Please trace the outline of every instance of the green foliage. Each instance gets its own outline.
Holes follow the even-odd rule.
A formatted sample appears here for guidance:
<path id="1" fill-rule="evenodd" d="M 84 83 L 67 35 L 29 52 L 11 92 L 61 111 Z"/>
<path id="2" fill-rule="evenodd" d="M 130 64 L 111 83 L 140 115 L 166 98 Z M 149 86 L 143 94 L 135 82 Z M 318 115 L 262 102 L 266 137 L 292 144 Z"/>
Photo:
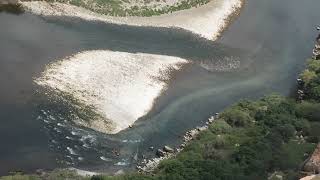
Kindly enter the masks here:
<path id="1" fill-rule="evenodd" d="M 296 141 L 289 141 L 291 142 L 282 145 L 277 158 L 278 159 L 279 167 L 284 170 L 297 169 L 298 169 L 301 164 L 307 157 L 303 155 L 306 153 L 309 154 L 314 150 L 315 147 L 316 146 L 310 143 L 300 143 Z"/>
<path id="2" fill-rule="evenodd" d="M 44 173 L 44 174 L 40 176 L 38 175 L 25 175 L 21 173 L 17 173 L 13 175 L 9 176 L 0 177 L 0 180 L 44 180 L 42 179 L 49 180 L 64 180 L 68 179 L 73 180 L 88 180 L 91 178 L 89 177 L 84 177 L 77 175 L 78 174 L 74 171 L 70 170 L 62 170 L 58 169 L 48 173 Z"/>
<path id="3" fill-rule="evenodd" d="M 224 134 L 229 133 L 232 129 L 232 128 L 226 121 L 219 119 L 221 120 L 218 120 L 214 121 L 214 122 L 209 128 L 209 129 L 212 133 L 219 134 Z"/>
<path id="4" fill-rule="evenodd" d="M 308 62 L 308 66 L 307 66 L 309 70 L 314 72 L 318 74 L 320 71 L 320 61 L 318 60 L 309 60 Z"/>
<path id="5" fill-rule="evenodd" d="M 251 116 L 247 112 L 239 110 L 240 109 L 234 108 L 232 108 L 227 110 L 221 114 L 221 118 L 225 120 L 230 126 L 241 127 L 247 126 L 253 120 Z"/>
<path id="6" fill-rule="evenodd" d="M 76 6 L 83 7 L 96 12 L 107 15 L 118 16 L 152 16 L 171 13 L 175 11 L 183 10 L 185 9 L 189 9 L 193 7 L 197 7 L 205 4 L 209 2 L 209 0 L 183 0 L 173 5 L 169 6 L 169 5 L 161 7 L 157 7 L 147 6 L 149 4 L 143 5 L 137 5 L 130 7 L 126 7 L 125 3 L 129 2 L 126 0 L 55 0 L 63 3 L 69 3 Z M 53 2 L 53 0 L 45 0 L 49 2 Z"/>
<path id="7" fill-rule="evenodd" d="M 309 131 L 310 136 L 320 137 L 320 129 L 319 131 L 320 127 L 320 122 L 311 122 L 310 125 L 311 129 L 310 127 L 310 133 Z"/>
<path id="8" fill-rule="evenodd" d="M 308 63 L 307 69 L 300 75 L 304 83 L 304 88 L 306 96 L 307 99 L 316 101 L 320 102 L 320 61 L 318 60 L 310 60 Z"/>
<path id="9" fill-rule="evenodd" d="M 320 103 L 317 103 L 304 101 L 303 103 L 297 104 L 296 108 L 296 112 L 298 117 L 305 118 L 311 121 L 319 121 L 320 123 Z"/>
<path id="10" fill-rule="evenodd" d="M 308 70 L 306 70 L 301 74 L 301 78 L 304 82 L 306 86 L 309 85 L 310 82 L 317 77 L 317 74 L 313 71 L 306 69 Z"/>

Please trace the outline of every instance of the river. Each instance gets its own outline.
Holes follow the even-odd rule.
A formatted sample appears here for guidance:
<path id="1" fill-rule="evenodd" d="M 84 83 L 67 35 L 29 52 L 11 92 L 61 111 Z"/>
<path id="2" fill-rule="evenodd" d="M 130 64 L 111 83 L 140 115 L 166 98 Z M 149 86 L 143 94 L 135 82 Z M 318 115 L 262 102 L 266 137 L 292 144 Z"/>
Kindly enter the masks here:
<path id="1" fill-rule="evenodd" d="M 287 95 L 294 90 L 296 84 L 295 80 L 311 53 L 317 32 L 315 28 L 320 18 L 318 11 L 320 0 L 302 0 L 247 0 L 241 14 L 224 32 L 219 40 L 212 42 L 184 31 L 167 28 L 135 27 L 84 21 L 79 19 L 65 18 L 63 20 L 45 19 L 26 13 L 18 15 L 0 13 L 0 125 L 0 176 L 12 170 L 20 170 L 33 173 L 36 169 L 49 169 L 72 166 L 90 170 L 114 172 L 120 169 L 134 169 L 136 163 L 135 156 L 141 159 L 143 155 L 151 158 L 156 153 L 149 150 L 150 145 L 159 148 L 166 144 L 174 147 L 181 142 L 181 137 L 186 131 L 204 123 L 211 115 L 244 98 L 254 99 L 272 93 Z M 56 102 L 50 102 L 38 93 L 39 89 L 32 81 L 44 70 L 46 64 L 84 50 L 97 50 L 95 49 L 129 52 L 137 52 L 175 56 L 191 60 L 194 64 L 180 72 L 170 83 L 169 87 L 156 101 L 152 110 L 144 117 L 136 121 L 133 128 L 121 132 L 115 135 L 108 135 L 77 127 L 70 123 L 70 118 L 62 105 Z M 225 69 L 221 72 L 215 68 L 217 64 L 222 66 L 231 60 L 238 62 L 241 66 L 236 69 Z M 120 151 L 120 156 L 115 155 L 113 151 Z"/>

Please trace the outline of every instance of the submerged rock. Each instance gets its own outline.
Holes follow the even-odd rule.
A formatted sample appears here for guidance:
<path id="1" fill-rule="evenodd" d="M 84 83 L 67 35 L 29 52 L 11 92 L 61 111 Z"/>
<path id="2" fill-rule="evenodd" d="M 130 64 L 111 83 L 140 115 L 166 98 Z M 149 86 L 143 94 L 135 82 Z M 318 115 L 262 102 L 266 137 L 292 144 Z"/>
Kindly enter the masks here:
<path id="1" fill-rule="evenodd" d="M 160 157 L 164 157 L 166 153 L 162 150 L 160 149 L 158 149 L 156 153 L 157 156 Z"/>

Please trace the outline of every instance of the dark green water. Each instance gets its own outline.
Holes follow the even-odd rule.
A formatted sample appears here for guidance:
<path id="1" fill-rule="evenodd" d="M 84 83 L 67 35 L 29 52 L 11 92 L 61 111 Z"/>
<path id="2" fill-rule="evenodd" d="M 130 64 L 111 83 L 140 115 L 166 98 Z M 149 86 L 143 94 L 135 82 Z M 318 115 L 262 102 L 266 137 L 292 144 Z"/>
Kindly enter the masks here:
<path id="1" fill-rule="evenodd" d="M 137 152 L 140 159 L 143 154 L 149 157 L 155 154 L 147 149 L 151 146 L 157 148 L 167 144 L 174 146 L 179 143 L 184 132 L 205 122 L 208 117 L 242 98 L 255 98 L 275 92 L 287 95 L 295 88 L 295 79 L 304 66 L 306 58 L 310 56 L 316 35 L 315 26 L 319 24 L 320 16 L 318 9 L 320 1 L 316 0 L 267 0 L 248 0 L 239 18 L 228 28 L 217 42 L 211 42 L 183 31 L 164 28 L 145 28 L 113 25 L 67 18 L 61 21 L 54 18 L 44 19 L 28 14 L 16 15 L 0 13 L 0 141 L 0 174 L 7 174 L 9 170 L 21 170 L 31 172 L 39 168 L 46 169 L 73 166 L 86 169 L 115 171 L 124 168 L 134 168 L 136 161 L 132 158 Z M 177 75 L 170 85 L 168 90 L 158 99 L 152 111 L 146 116 L 137 121 L 134 128 L 122 132 L 116 135 L 106 135 L 89 130 L 74 127 L 61 109 L 60 105 L 39 100 L 36 92 L 39 88 L 32 83 L 32 78 L 38 76 L 46 64 L 83 50 L 103 49 L 128 52 L 138 52 L 176 56 L 191 60 L 196 63 Z M 226 62 L 230 57 L 240 61 L 240 68 L 232 71 L 219 72 L 214 69 L 205 69 L 203 65 L 211 67 L 219 62 Z M 115 148 L 121 152 L 120 157 L 115 156 L 112 152 Z"/>

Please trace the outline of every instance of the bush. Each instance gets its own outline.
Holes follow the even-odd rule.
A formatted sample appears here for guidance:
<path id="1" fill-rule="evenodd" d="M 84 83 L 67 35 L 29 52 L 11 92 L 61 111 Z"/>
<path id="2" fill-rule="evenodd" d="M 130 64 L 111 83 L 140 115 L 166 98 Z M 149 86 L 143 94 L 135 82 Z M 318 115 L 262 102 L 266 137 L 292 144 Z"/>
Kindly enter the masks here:
<path id="1" fill-rule="evenodd" d="M 209 127 L 209 129 L 212 133 L 217 134 L 224 134 L 229 133 L 232 129 L 232 127 L 225 121 L 221 119 L 214 121 Z"/>
<path id="2" fill-rule="evenodd" d="M 305 86 L 309 85 L 310 82 L 317 77 L 316 73 L 313 71 L 307 69 L 307 70 L 304 71 L 300 76 L 303 81 L 305 84 Z"/>
<path id="3" fill-rule="evenodd" d="M 295 131 L 295 127 L 293 125 L 289 124 L 285 124 L 285 125 L 280 126 L 279 125 L 278 130 L 282 136 L 284 141 L 288 142 L 290 138 L 292 138 L 294 135 Z"/>
<path id="4" fill-rule="evenodd" d="M 168 174 L 175 174 L 179 175 L 182 171 L 184 167 L 183 163 L 178 160 L 174 159 L 167 159 L 169 160 L 165 160 L 160 163 L 159 168 L 163 173 Z"/>
<path id="5" fill-rule="evenodd" d="M 312 122 L 310 126 L 311 126 L 309 134 L 309 136 L 316 136 L 320 137 L 320 123 L 318 122 Z"/>
<path id="6" fill-rule="evenodd" d="M 235 108 L 232 108 L 226 111 L 221 114 L 221 118 L 225 120 L 230 126 L 237 127 L 243 127 L 247 125 L 254 120 L 253 119 L 247 112 L 243 111 L 240 110 Z"/>
<path id="7" fill-rule="evenodd" d="M 296 108 L 296 112 L 297 116 L 303 118 L 307 119 L 311 121 L 320 121 L 320 105 L 319 103 L 307 102 L 305 101 L 297 105 Z"/>
<path id="8" fill-rule="evenodd" d="M 311 98 L 319 102 L 320 100 L 320 84 L 318 85 L 317 85 L 311 88 L 309 96 L 309 98 Z"/>
<path id="9" fill-rule="evenodd" d="M 318 73 L 320 72 L 320 61 L 318 60 L 309 60 L 308 63 L 308 69 L 311 71 Z"/>
<path id="10" fill-rule="evenodd" d="M 277 156 L 278 158 L 277 157 L 280 169 L 281 167 L 281 170 L 287 170 L 299 168 L 299 167 L 303 162 L 306 159 L 305 154 L 305 153 L 309 154 L 314 150 L 315 146 L 315 145 L 310 144 L 306 143 L 300 143 L 295 141 L 291 141 L 288 143 L 283 145 L 280 150 Z"/>
<path id="11" fill-rule="evenodd" d="M 297 119 L 294 123 L 294 125 L 297 131 L 299 131 L 303 133 L 303 135 L 309 135 L 310 133 L 311 127 L 309 121 L 305 119 Z"/>

